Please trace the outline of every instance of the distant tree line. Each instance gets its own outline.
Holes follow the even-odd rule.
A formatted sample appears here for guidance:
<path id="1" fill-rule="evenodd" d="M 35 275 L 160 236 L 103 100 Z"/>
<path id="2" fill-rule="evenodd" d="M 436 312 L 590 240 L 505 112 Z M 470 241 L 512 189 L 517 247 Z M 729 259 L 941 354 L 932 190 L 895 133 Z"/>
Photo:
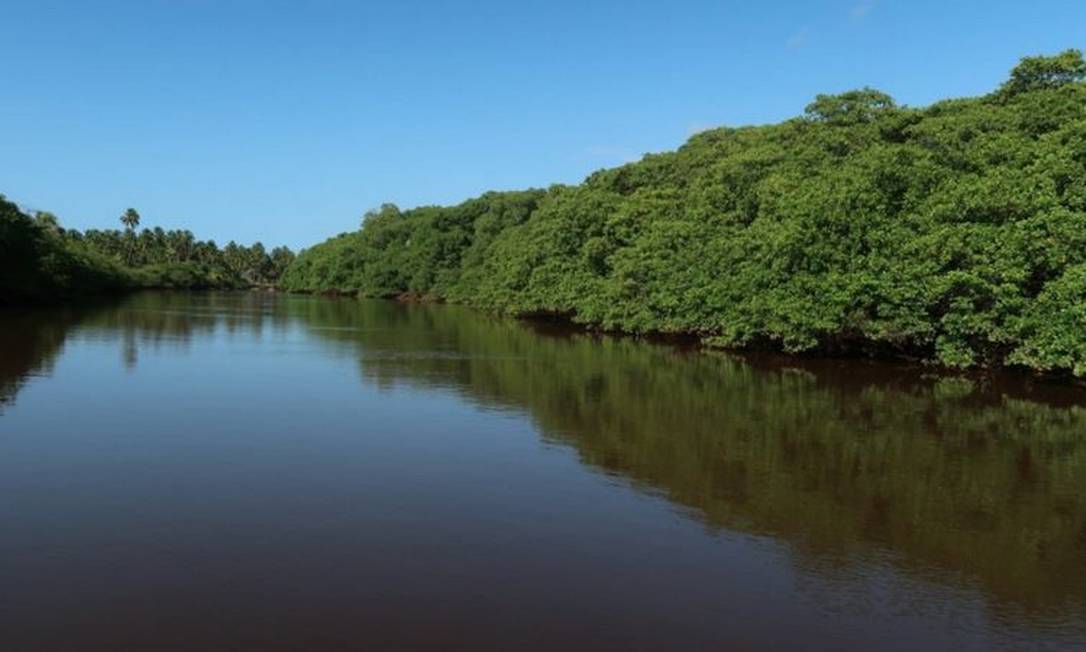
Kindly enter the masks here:
<path id="1" fill-rule="evenodd" d="M 581 185 L 484 195 L 453 207 L 429 206 L 403 211 L 390 204 L 367 214 L 360 231 L 340 235 L 301 253 L 280 280 L 286 289 L 359 293 L 368 296 L 428 296 L 518 315 L 553 315 L 593 328 L 627 332 L 693 334 L 714 347 L 775 347 L 789 351 L 842 351 L 915 357 L 958 368 L 1013 365 L 1086 377 L 1086 64 L 1080 51 L 1069 50 L 1058 55 L 1024 58 L 1001 87 L 985 97 L 945 100 L 924 108 L 901 107 L 888 94 L 869 88 L 815 98 L 802 116 L 775 125 L 717 129 L 697 134 L 675 152 L 644 156 L 639 162 L 593 173 Z"/>
<path id="2" fill-rule="evenodd" d="M 31 217 L 0 195 L 0 268 L 4 273 L 0 283 L 0 302 L 11 303 L 29 299 L 44 299 L 94 292 L 114 291 L 145 287 L 172 288 L 241 288 L 256 285 L 274 285 L 295 256 L 287 247 L 277 247 L 268 252 L 260 241 L 248 247 L 232 241 L 220 248 L 214 241 L 200 241 L 188 230 L 165 230 L 160 227 L 138 230 L 141 218 L 135 209 L 129 208 L 119 217 L 124 230 L 90 229 L 84 232 L 63 228 L 53 213 L 38 211 Z"/>
<path id="3" fill-rule="evenodd" d="M 120 217 L 125 230 L 88 230 L 82 233 L 69 229 L 63 233 L 67 239 L 82 242 L 94 249 L 131 267 L 141 267 L 170 264 L 194 263 L 205 267 L 214 278 L 228 279 L 250 284 L 274 284 L 295 256 L 288 247 L 277 247 L 268 252 L 260 241 L 248 247 L 231 241 L 221 248 L 212 240 L 198 241 L 190 230 L 165 230 L 159 227 L 137 231 L 141 217 L 135 209 L 130 208 Z"/>

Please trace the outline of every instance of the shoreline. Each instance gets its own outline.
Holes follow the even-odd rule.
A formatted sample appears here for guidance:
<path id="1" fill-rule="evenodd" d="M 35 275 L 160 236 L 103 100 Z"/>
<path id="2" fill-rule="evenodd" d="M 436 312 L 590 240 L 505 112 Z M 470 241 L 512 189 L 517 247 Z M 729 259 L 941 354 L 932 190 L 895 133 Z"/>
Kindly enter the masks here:
<path id="1" fill-rule="evenodd" d="M 1054 387 L 1060 386 L 1086 390 L 1086 379 L 1074 377 L 1069 370 L 1057 371 L 1042 371 L 1023 366 L 976 366 L 962 369 L 940 364 L 915 352 L 911 353 L 863 340 L 839 340 L 829 345 L 801 352 L 789 352 L 770 340 L 762 340 L 743 347 L 727 347 L 705 342 L 714 335 L 689 332 L 669 332 L 653 331 L 637 333 L 616 329 L 606 329 L 574 321 L 571 315 L 549 312 L 510 314 L 467 303 L 452 302 L 442 297 L 412 293 L 402 293 L 386 296 L 368 296 L 344 290 L 289 290 L 277 288 L 277 293 L 316 296 L 341 299 L 390 301 L 405 305 L 431 306 L 446 305 L 462 307 L 481 314 L 508 318 L 529 325 L 538 331 L 553 329 L 559 332 L 632 339 L 706 353 L 717 353 L 748 356 L 771 356 L 794 361 L 872 362 L 897 365 L 946 378 L 964 378 L 977 382 L 989 383 L 996 375 L 1005 375 Z"/>

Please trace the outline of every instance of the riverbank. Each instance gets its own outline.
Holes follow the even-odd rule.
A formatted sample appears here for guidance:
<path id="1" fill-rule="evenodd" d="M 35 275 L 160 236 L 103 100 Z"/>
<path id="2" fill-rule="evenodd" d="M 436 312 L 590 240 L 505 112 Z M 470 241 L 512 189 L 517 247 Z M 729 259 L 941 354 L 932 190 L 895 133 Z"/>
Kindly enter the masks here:
<path id="1" fill-rule="evenodd" d="M 338 290 L 305 291 L 276 289 L 288 295 L 320 297 L 345 301 L 385 301 L 396 304 L 421 307 L 443 305 L 468 310 L 486 316 L 512 319 L 541 334 L 560 336 L 583 335 L 601 338 L 627 339 L 672 347 L 680 351 L 740 356 L 744 360 L 777 368 L 813 366 L 823 368 L 852 363 L 891 366 L 906 374 L 930 376 L 934 379 L 959 379 L 1006 394 L 1024 396 L 1030 393 L 1033 384 L 1053 388 L 1064 387 L 1073 391 L 1064 401 L 1076 402 L 1082 400 L 1081 390 L 1086 389 L 1086 379 L 1075 376 L 1065 370 L 1040 371 L 1023 366 L 981 367 L 963 368 L 940 364 L 922 352 L 910 352 L 872 346 L 868 343 L 858 342 L 852 348 L 839 341 L 832 347 L 816 348 L 798 352 L 785 352 L 776 342 L 764 341 L 737 347 L 716 344 L 697 333 L 642 332 L 638 333 L 603 328 L 578 322 L 569 315 L 542 313 L 511 315 L 465 303 L 450 301 L 440 297 L 405 294 L 381 297 L 369 297 L 353 292 Z"/>

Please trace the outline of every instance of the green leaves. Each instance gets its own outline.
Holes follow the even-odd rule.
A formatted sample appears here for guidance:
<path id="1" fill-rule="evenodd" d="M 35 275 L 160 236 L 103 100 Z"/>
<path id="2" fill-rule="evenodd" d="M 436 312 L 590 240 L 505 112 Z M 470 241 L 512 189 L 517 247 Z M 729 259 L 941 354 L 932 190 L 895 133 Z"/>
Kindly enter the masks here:
<path id="1" fill-rule="evenodd" d="M 33 220 L 0 196 L 0 294 L 0 301 L 51 300 L 64 296 L 125 290 L 142 287 L 169 288 L 239 288 L 275 281 L 293 261 L 295 255 L 285 247 L 278 247 L 269 254 L 259 242 L 250 247 L 239 246 L 232 242 L 221 250 L 211 241 L 199 241 L 187 230 L 146 229 L 136 233 L 140 215 L 130 208 L 122 217 L 126 230 L 89 230 L 84 233 L 61 228 L 55 215 L 39 212 Z"/>
<path id="2" fill-rule="evenodd" d="M 1086 264 L 1080 264 L 1066 270 L 1061 277 L 1048 283 L 1035 301 L 1031 303 L 1025 314 L 1013 322 L 1019 346 L 1008 356 L 1010 362 L 1042 370 L 1070 370 L 1077 376 L 1086 376 Z"/>
<path id="3" fill-rule="evenodd" d="M 1022 58 L 1019 64 L 1012 70 L 1010 79 L 1000 88 L 999 94 L 1005 98 L 1031 91 L 1059 88 L 1061 86 L 1086 79 L 1086 61 L 1084 61 L 1082 52 L 1076 49 L 1068 49 L 1055 56 L 1035 56 Z"/>
<path id="4" fill-rule="evenodd" d="M 8 202 L 0 194 L 0 304 L 14 304 L 29 301 L 43 301 L 62 296 L 110 291 L 130 287 L 133 282 L 131 275 L 114 262 L 80 242 L 66 241 L 54 215 L 41 213 L 37 221 L 22 213 L 15 204 Z"/>
<path id="5" fill-rule="evenodd" d="M 675 152 L 646 156 L 641 161 L 593 174 L 582 185 L 519 193 L 491 193 L 457 206 L 383 211 L 367 220 L 362 232 L 338 237 L 303 253 L 283 277 L 289 289 L 343 290 L 384 297 L 405 293 L 429 295 L 516 315 L 557 314 L 587 326 L 636 333 L 690 333 L 718 346 L 771 346 L 797 352 L 815 350 L 891 351 L 955 367 L 1011 364 L 1086 376 L 1086 295 L 1086 95 L 1080 54 L 1070 51 L 1054 57 L 1025 59 L 1001 92 L 1004 102 L 988 98 L 948 100 L 924 109 L 897 108 L 889 95 L 870 89 L 817 97 L 803 117 L 772 126 L 712 130 L 697 134 Z"/>
<path id="6" fill-rule="evenodd" d="M 870 122 L 896 106 L 892 98 L 887 94 L 868 87 L 835 95 L 819 94 L 814 101 L 805 108 L 805 115 L 811 120 L 839 126 L 846 126 Z"/>

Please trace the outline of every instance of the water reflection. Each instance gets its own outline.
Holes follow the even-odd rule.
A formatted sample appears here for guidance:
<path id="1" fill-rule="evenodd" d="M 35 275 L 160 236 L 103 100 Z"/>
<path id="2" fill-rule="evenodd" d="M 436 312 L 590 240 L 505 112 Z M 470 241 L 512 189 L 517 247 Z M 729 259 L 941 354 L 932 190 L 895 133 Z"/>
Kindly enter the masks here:
<path id="1" fill-rule="evenodd" d="M 146 293 L 101 306 L 13 313 L 1 317 L 0 402 L 11 402 L 29 377 L 47 374 L 70 337 L 116 342 L 125 365 L 138 365 L 141 348 L 190 347 L 196 337 L 213 333 L 250 338 L 302 328 L 337 357 L 353 356 L 365 383 L 454 393 L 476 405 L 528 416 L 547 441 L 574 449 L 584 464 L 666 499 L 710 529 L 768 536 L 786 544 L 811 584 L 810 590 L 871 575 L 870 569 L 886 564 L 915 581 L 980 592 L 994 620 L 1043 626 L 1082 623 L 1086 611 L 1086 414 L 1080 389 L 1032 385 L 1021 379 L 999 377 L 980 380 L 928 377 L 914 370 L 856 361 L 801 361 L 711 354 L 510 322 L 454 307 L 252 294 Z"/>
<path id="2" fill-rule="evenodd" d="M 300 313 L 309 325 L 337 325 L 316 331 L 337 345 L 354 347 L 364 376 L 376 382 L 454 388 L 472 401 L 525 410 L 548 439 L 575 447 L 584 463 L 625 477 L 695 511 L 709 526 L 781 537 L 794 547 L 803 563 L 817 571 L 889 552 L 898 568 L 927 580 L 977 582 L 992 598 L 991 607 L 1010 619 L 1024 613 L 1042 620 L 1086 612 L 1086 408 L 1076 404 L 1078 389 L 1029 386 L 1012 378 L 980 383 L 964 379 L 924 377 L 903 369 L 859 362 L 798 362 L 703 354 L 620 339 L 542 332 L 448 307 L 432 308 L 381 303 L 331 302 L 306 304 Z"/>

